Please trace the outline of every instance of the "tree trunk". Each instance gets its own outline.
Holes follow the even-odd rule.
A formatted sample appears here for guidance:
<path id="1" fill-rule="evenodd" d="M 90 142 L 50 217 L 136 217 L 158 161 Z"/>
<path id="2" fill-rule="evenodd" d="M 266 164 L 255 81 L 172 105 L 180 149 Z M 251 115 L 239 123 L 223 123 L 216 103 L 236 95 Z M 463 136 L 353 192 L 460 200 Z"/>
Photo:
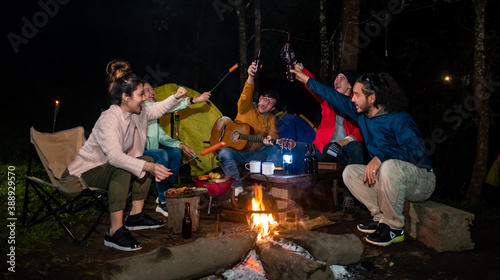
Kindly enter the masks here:
<path id="1" fill-rule="evenodd" d="M 476 118 L 477 132 L 476 157 L 471 177 L 465 198 L 467 204 L 474 205 L 478 203 L 481 195 L 482 188 L 487 171 L 487 166 L 489 143 L 489 131 L 491 120 L 491 112 L 489 106 L 489 102 L 490 96 L 486 89 L 485 59 L 485 15 L 487 0 L 473 0 L 476 15 L 474 27 L 474 59 L 473 72 L 474 94 L 474 100 L 477 114 Z"/>
<path id="2" fill-rule="evenodd" d="M 344 0 L 343 5 L 342 20 L 340 38 L 339 37 L 340 50 L 339 54 L 340 64 L 339 69 L 357 69 L 358 59 L 358 26 L 360 6 L 360 0 Z"/>
<path id="3" fill-rule="evenodd" d="M 246 35 L 245 12 L 245 6 L 242 1 L 237 1 L 236 12 L 237 12 L 239 32 L 239 65 L 238 70 L 239 68 L 240 82 L 240 89 L 242 89 L 246 80 L 247 76 L 247 58 L 246 54 L 247 50 L 246 40 Z"/>
<path id="4" fill-rule="evenodd" d="M 329 58 L 330 48 L 329 39 L 327 34 L 327 30 L 326 17 L 325 10 L 326 0 L 320 0 L 319 26 L 320 39 L 321 45 L 321 63 L 320 74 L 319 78 L 320 82 L 326 84 L 328 83 L 329 69 Z"/>

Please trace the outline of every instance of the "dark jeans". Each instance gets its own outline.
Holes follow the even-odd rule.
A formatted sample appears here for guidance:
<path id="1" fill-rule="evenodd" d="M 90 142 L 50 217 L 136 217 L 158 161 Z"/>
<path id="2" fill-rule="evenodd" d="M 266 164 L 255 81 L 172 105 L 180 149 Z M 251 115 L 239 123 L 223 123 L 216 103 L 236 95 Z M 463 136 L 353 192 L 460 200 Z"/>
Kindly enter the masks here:
<path id="1" fill-rule="evenodd" d="M 160 149 L 145 150 L 144 153 L 145 156 L 149 156 L 153 158 L 154 162 L 165 166 L 165 167 L 170 169 L 173 174 L 168 177 L 160 182 L 156 182 L 158 193 L 158 198 L 160 202 L 165 203 L 164 192 L 170 188 L 174 183 L 179 171 L 179 167 L 181 163 L 182 156 L 182 152 L 179 148 L 169 147 L 164 147 Z"/>
<path id="2" fill-rule="evenodd" d="M 345 165 L 356 164 L 363 164 L 363 150 L 364 152 L 363 145 L 359 142 L 355 141 L 351 141 L 346 145 L 341 148 L 339 153 L 337 157 L 335 158 L 327 154 L 326 153 L 327 148 L 328 150 L 328 145 L 325 145 L 324 153 L 320 153 L 317 147 L 315 146 L 317 157 L 319 162 L 334 162 Z M 345 185 L 341 176 L 339 180 L 339 184 L 344 189 L 343 193 L 344 197 L 353 197 L 349 190 Z"/>

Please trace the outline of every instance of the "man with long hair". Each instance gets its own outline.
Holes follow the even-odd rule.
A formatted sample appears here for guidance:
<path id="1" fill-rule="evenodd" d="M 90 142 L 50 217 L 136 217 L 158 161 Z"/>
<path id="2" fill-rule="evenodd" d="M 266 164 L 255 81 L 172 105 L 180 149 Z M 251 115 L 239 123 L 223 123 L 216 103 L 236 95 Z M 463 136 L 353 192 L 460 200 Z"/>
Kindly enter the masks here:
<path id="1" fill-rule="evenodd" d="M 404 92 L 395 80 L 388 73 L 366 74 L 358 78 L 354 86 L 352 99 L 323 84 L 305 75 L 298 66 L 291 71 L 297 75 L 297 79 L 332 105 L 349 116 L 359 124 L 369 153 L 372 159 L 367 165 L 353 164 L 346 167 L 343 173 L 344 182 L 354 196 L 367 207 L 373 219 L 369 224 L 358 224 L 358 230 L 369 234 L 364 238 L 367 242 L 375 245 L 384 246 L 404 240 L 404 222 L 403 209 L 404 201 L 420 202 L 429 198 L 433 193 L 435 186 L 435 175 L 430 161 L 424 151 L 422 134 L 413 119 L 406 110 L 408 102 Z"/>

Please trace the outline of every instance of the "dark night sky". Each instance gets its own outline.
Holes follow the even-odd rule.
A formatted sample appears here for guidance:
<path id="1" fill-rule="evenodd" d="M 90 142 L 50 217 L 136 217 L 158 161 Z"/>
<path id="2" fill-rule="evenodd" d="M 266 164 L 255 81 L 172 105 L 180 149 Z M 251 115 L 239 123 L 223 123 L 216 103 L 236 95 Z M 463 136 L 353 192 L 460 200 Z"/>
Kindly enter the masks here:
<path id="1" fill-rule="evenodd" d="M 3 131 L 8 131 L 6 138 L 19 143 L 19 135 L 25 138 L 28 147 L 28 128 L 32 126 L 43 131 L 51 131 L 55 99 L 60 100 L 61 104 L 56 130 L 82 125 L 89 132 L 102 109 L 107 109 L 105 95 L 105 65 L 115 57 L 129 60 L 137 74 L 144 76 L 157 68 L 164 77 L 156 84 L 177 83 L 202 92 L 210 89 L 238 59 L 238 39 L 237 18 L 234 10 L 218 14 L 213 3 L 233 3 L 225 0 L 205 1 L 167 1 L 170 7 L 166 8 L 152 0 L 140 1 L 125 0 L 121 1 L 77 0 L 65 1 L 43 0 L 39 3 L 51 3 L 50 10 L 54 11 L 50 16 L 37 1 L 2 1 L 2 66 L 7 73 L 3 75 L 4 85 L 1 114 Z M 387 46 L 390 56 L 384 57 L 385 41 L 384 30 L 377 36 L 370 38 L 370 43 L 360 51 L 359 72 L 388 71 L 394 75 L 407 91 L 412 101 L 412 112 L 425 135 L 438 126 L 442 113 L 454 103 L 461 103 L 464 96 L 455 92 L 453 87 L 443 85 L 441 78 L 444 73 L 464 78 L 472 63 L 471 53 L 464 51 L 472 38 L 467 28 L 472 27 L 471 6 L 470 1 L 463 0 L 445 4 L 440 1 L 436 6 L 430 1 L 404 1 L 410 5 L 401 13 L 393 16 L 388 28 Z M 319 75 L 319 53 L 317 7 L 316 1 L 262 1 L 262 28 L 291 32 L 291 43 L 299 58 L 315 75 Z M 265 70 L 261 79 L 261 90 L 273 89 L 279 92 L 281 104 L 316 121 L 319 107 L 298 82 L 291 84 L 284 79 L 283 64 L 279 57 L 280 49 L 287 37 L 276 31 L 262 32 L 262 48 Z M 226 115 L 234 118 L 240 90 L 237 73 L 232 73 L 213 94 L 212 102 Z M 362 1 L 360 21 L 370 20 L 370 12 L 387 9 L 387 1 Z M 19 43 L 17 53 L 7 34 L 22 36 L 27 21 L 37 24 L 35 31 L 29 29 L 27 43 Z M 330 32 L 336 27 L 339 10 L 337 2 L 329 1 L 328 14 Z M 497 7 L 491 0 L 488 18 L 498 27 Z M 440 103 L 433 99 L 448 95 L 450 99 Z M 429 110 L 437 112 L 432 119 Z M 252 7 L 246 11 L 250 16 L 253 12 Z M 249 28 L 247 38 L 254 32 Z M 367 26 L 360 24 L 360 30 Z M 53 4 L 58 2 L 56 11 Z M 249 54 L 248 61 L 254 58 Z"/>

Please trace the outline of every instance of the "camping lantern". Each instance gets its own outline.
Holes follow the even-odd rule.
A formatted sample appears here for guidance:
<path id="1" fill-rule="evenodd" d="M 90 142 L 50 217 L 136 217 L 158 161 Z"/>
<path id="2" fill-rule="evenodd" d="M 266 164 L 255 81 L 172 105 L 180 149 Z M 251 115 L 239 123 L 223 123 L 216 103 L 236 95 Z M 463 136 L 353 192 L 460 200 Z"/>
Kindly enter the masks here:
<path id="1" fill-rule="evenodd" d="M 290 153 L 292 152 L 286 152 L 283 156 L 283 174 L 288 175 L 292 174 L 293 162 L 293 155 Z"/>

